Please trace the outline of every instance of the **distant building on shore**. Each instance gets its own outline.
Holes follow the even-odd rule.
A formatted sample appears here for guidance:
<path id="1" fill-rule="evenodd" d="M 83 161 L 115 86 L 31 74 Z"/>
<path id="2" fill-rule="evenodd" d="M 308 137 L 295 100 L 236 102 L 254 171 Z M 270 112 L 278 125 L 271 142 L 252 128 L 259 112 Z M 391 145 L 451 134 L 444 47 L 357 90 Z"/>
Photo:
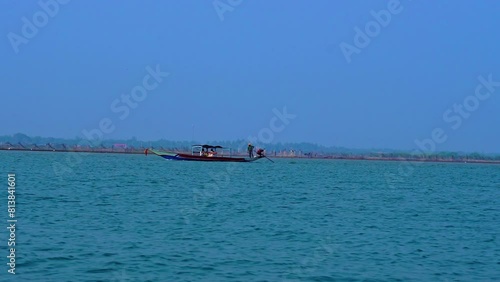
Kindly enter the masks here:
<path id="1" fill-rule="evenodd" d="M 114 149 L 127 149 L 127 144 L 120 144 L 116 143 L 118 144 L 113 144 L 112 147 Z"/>

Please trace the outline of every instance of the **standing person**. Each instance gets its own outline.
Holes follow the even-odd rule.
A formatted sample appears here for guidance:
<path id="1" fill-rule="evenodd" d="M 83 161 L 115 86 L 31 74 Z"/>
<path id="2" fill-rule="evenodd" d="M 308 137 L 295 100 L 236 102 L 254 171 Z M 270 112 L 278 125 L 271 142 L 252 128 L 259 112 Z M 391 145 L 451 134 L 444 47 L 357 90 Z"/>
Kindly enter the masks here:
<path id="1" fill-rule="evenodd" d="M 248 145 L 247 151 L 248 149 L 249 158 L 253 158 L 254 157 L 253 154 L 254 147 L 250 142 Z"/>

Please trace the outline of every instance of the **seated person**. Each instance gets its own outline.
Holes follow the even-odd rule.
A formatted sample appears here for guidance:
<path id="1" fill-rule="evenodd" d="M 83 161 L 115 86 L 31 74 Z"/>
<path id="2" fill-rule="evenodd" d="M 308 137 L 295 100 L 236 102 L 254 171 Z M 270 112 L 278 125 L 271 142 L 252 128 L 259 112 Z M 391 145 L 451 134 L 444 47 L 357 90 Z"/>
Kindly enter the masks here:
<path id="1" fill-rule="evenodd" d="M 207 155 L 210 157 L 214 156 L 218 153 L 213 149 L 211 149 L 210 153 Z"/>
<path id="2" fill-rule="evenodd" d="M 257 153 L 258 156 L 261 157 L 264 155 L 264 150 L 261 148 L 259 148 L 256 153 Z"/>
<path id="3" fill-rule="evenodd" d="M 208 154 L 207 150 L 206 152 L 204 147 L 201 152 L 200 150 L 200 156 L 205 156 L 205 158 Z"/>

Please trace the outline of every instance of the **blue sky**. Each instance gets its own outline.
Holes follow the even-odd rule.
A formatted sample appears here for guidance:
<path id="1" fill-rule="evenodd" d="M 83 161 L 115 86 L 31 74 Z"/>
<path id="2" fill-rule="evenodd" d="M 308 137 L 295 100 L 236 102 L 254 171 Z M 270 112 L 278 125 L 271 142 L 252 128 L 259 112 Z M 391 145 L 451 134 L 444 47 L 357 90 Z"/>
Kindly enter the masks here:
<path id="1" fill-rule="evenodd" d="M 498 35 L 500 2 L 494 1 L 383 1 L 227 1 L 172 1 L 68 1 L 42 0 L 48 8 L 35 1 L 5 1 L 1 3 L 0 77 L 2 102 L 0 135 L 23 133 L 30 135 L 69 137 L 82 136 L 83 131 L 101 130 L 103 138 L 121 138 L 189 140 L 194 136 L 197 141 L 231 140 L 264 134 L 275 116 L 274 108 L 296 116 L 283 127 L 279 118 L 269 141 L 312 142 L 331 147 L 416 149 L 416 142 L 430 138 L 437 127 L 446 135 L 446 141 L 435 142 L 436 150 L 454 150 L 488 152 L 500 152 L 500 85 L 500 39 Z M 131 106 L 121 101 L 121 97 L 143 87 L 145 79 L 151 89 Z M 479 76 L 493 80 L 493 86 L 482 88 L 481 100 L 474 92 L 480 83 Z M 356 45 L 356 27 L 370 40 L 368 44 Z M 347 60 L 340 46 L 343 42 L 357 49 Z M 148 71 L 148 67 L 170 75 L 155 80 Z M 453 106 L 469 103 L 461 115 Z M 391 17 L 378 22 L 374 14 L 384 15 Z M 105 130 L 98 129 L 104 118 Z M 35 32 L 24 25 L 34 24 Z M 366 31 L 366 25 L 376 29 Z"/>

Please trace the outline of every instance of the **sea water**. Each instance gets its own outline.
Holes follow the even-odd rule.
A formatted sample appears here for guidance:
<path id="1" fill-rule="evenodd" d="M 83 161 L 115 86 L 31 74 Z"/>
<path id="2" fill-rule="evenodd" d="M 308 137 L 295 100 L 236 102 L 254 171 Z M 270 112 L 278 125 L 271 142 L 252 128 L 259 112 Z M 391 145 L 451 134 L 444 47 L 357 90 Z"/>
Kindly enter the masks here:
<path id="1" fill-rule="evenodd" d="M 456 163 L 426 163 L 293 159 L 274 159 L 274 163 L 264 159 L 251 163 L 213 163 L 168 161 L 156 156 L 108 154 L 93 154 L 2 151 L 0 155 L 0 170 L 3 186 L 0 201 L 0 219 L 7 227 L 8 173 L 14 173 L 16 180 L 16 275 L 8 273 L 9 230 L 3 227 L 0 233 L 0 280 L 5 281 L 356 281 L 494 281 L 500 278 L 500 165 Z"/>

